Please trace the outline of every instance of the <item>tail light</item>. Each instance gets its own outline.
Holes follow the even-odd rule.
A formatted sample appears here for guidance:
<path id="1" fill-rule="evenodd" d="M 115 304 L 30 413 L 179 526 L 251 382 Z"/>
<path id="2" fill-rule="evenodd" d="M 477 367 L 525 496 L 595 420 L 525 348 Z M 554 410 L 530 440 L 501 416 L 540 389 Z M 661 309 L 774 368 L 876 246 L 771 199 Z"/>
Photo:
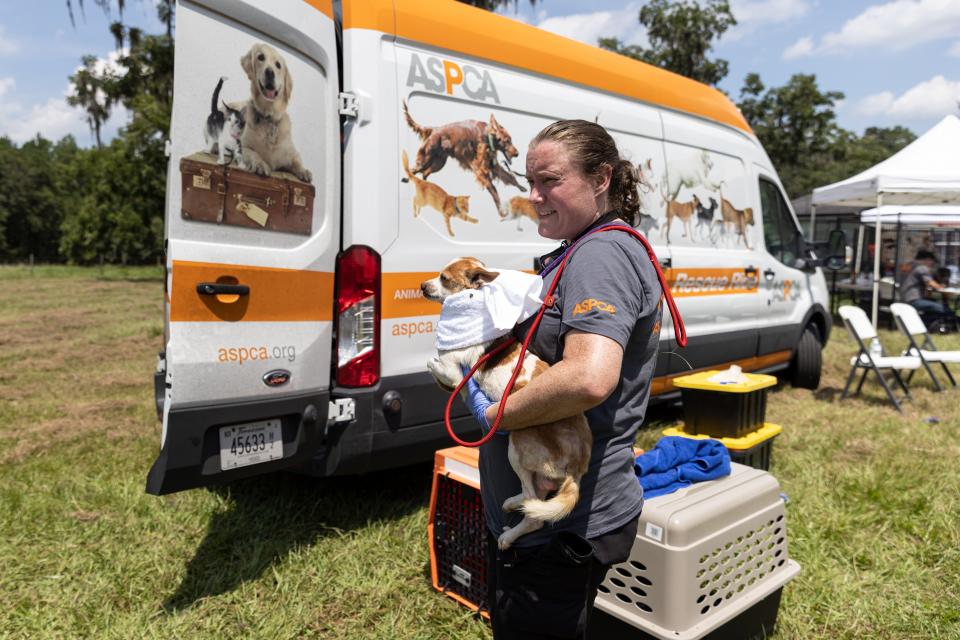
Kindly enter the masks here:
<path id="1" fill-rule="evenodd" d="M 380 256 L 367 246 L 352 246 L 338 256 L 336 270 L 336 323 L 337 349 L 335 378 L 338 385 L 345 387 L 363 387 L 375 385 L 380 378 L 379 333 L 381 316 L 380 295 L 380 281 L 381 273 Z"/>

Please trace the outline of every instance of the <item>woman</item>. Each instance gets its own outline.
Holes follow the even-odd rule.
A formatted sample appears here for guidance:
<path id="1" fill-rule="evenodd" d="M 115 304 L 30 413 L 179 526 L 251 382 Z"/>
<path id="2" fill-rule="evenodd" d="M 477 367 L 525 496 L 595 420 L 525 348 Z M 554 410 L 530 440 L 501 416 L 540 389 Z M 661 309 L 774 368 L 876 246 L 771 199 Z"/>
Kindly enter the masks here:
<path id="1" fill-rule="evenodd" d="M 601 126 L 582 120 L 558 121 L 541 131 L 530 144 L 525 162 L 531 201 L 539 217 L 539 234 L 564 243 L 543 260 L 558 260 L 568 247 L 571 255 L 554 295 L 558 302 L 545 313 L 530 349 L 553 366 L 509 397 L 499 428 L 505 432 L 540 424 L 585 411 L 594 439 L 589 469 L 582 479 L 578 504 L 568 517 L 518 539 L 508 551 L 498 552 L 495 541 L 505 526 L 515 525 L 522 514 L 501 512 L 503 501 L 521 490 L 507 459 L 508 438 L 495 438 L 480 451 L 481 487 L 490 542 L 488 583 L 494 638 L 582 638 L 598 587 L 610 565 L 628 559 L 644 498 L 633 470 L 632 444 L 645 413 L 658 350 L 662 291 L 650 258 L 638 240 L 621 230 L 599 233 L 577 242 L 588 231 L 611 222 L 637 223 L 640 215 L 636 173 L 631 163 L 620 158 L 614 139 Z M 489 427 L 499 410 L 472 384 L 469 404 L 480 422 Z M 547 264 L 543 272 L 545 293 L 557 273 Z M 530 324 L 517 327 L 522 339 Z"/>

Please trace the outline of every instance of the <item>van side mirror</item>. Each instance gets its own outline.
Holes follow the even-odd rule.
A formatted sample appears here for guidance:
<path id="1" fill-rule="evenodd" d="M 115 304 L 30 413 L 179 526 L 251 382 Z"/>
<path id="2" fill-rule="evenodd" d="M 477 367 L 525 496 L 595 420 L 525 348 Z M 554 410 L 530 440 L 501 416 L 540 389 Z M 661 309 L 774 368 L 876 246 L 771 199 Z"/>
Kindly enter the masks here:
<path id="1" fill-rule="evenodd" d="M 850 260 L 847 256 L 852 253 L 846 245 L 846 235 L 844 231 L 835 228 L 830 234 L 827 242 L 808 242 L 807 246 L 815 251 L 817 258 L 798 258 L 794 266 L 796 269 L 811 270 L 817 267 L 823 267 L 829 270 L 838 270 L 843 268 Z"/>
<path id="2" fill-rule="evenodd" d="M 834 229 L 829 234 L 827 255 L 823 262 L 823 266 L 830 270 L 838 270 L 843 268 L 847 262 L 847 258 L 846 235 L 844 231 L 839 229 Z"/>

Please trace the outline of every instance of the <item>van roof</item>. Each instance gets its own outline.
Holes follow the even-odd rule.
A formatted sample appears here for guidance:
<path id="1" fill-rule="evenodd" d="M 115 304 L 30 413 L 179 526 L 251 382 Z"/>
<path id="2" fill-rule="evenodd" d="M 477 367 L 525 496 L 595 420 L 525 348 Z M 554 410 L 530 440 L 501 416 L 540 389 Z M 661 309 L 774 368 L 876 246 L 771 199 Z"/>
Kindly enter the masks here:
<path id="1" fill-rule="evenodd" d="M 343 29 L 370 29 L 450 51 L 515 67 L 708 119 L 753 134 L 752 130 L 738 109 L 726 95 L 711 87 L 652 65 L 545 31 L 496 14 L 451 0 L 343 0 Z"/>

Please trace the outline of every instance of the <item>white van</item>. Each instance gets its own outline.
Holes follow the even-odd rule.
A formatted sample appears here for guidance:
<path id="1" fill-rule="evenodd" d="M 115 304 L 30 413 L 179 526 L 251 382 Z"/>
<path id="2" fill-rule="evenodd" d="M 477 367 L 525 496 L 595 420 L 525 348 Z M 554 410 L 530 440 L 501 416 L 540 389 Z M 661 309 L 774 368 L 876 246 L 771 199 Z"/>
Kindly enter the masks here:
<path id="1" fill-rule="evenodd" d="M 673 329 L 666 314 L 654 395 L 670 394 L 673 375 L 737 363 L 747 371 L 790 369 L 797 384 L 817 386 L 821 348 L 832 328 L 824 277 L 813 260 L 769 159 L 734 104 L 716 90 L 659 69 L 449 0 L 182 0 L 177 9 L 175 88 L 168 173 L 165 343 L 156 378 L 162 429 L 160 454 L 148 475 L 147 492 L 162 494 L 290 467 L 320 475 L 357 473 L 428 460 L 435 449 L 450 444 L 441 419 L 446 396 L 425 371 L 440 307 L 421 298 L 419 285 L 455 256 L 475 255 L 491 266 L 527 270 L 555 245 L 538 236 L 522 179 L 527 143 L 546 123 L 567 117 L 594 120 L 606 127 L 643 174 L 645 216 L 640 227 L 656 247 L 689 332 L 689 345 L 675 356 Z M 461 406 L 455 425 L 465 436 L 479 432 Z"/>

